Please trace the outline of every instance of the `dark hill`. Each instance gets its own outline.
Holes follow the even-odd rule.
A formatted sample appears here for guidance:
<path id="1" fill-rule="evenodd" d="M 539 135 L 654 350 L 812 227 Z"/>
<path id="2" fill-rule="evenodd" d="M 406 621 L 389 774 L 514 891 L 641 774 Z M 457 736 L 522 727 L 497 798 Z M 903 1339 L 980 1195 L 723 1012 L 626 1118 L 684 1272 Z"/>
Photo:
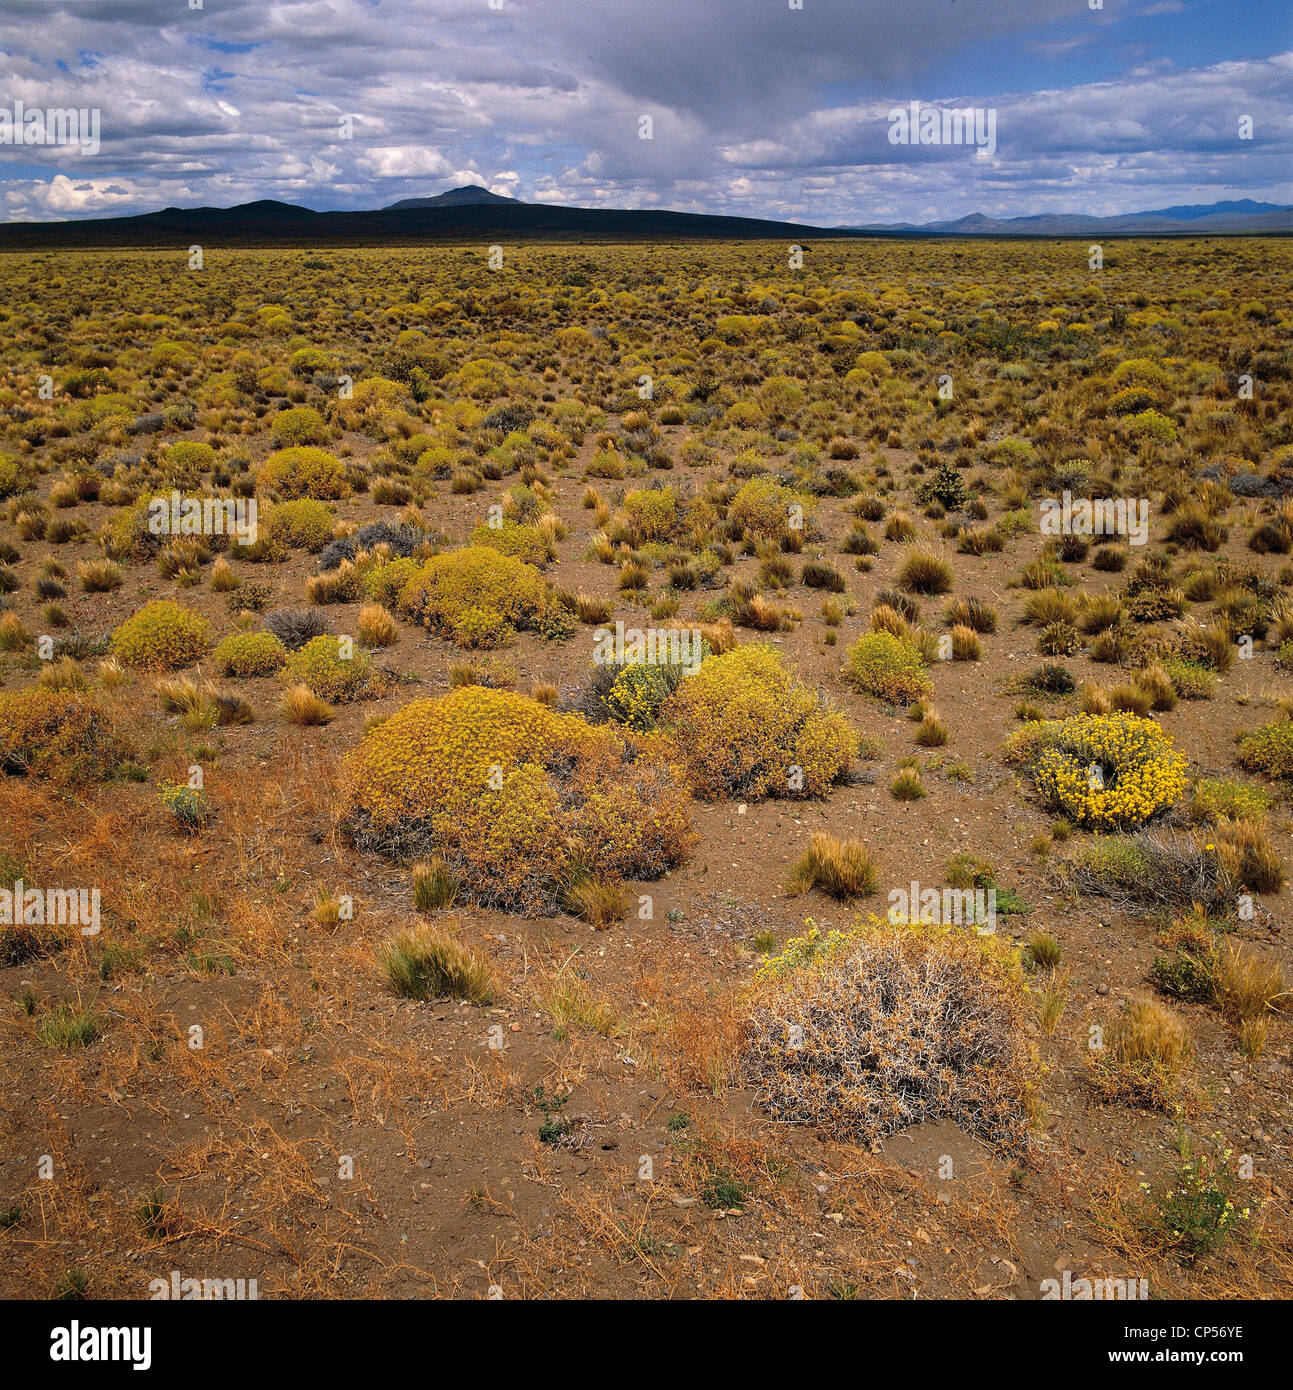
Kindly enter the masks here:
<path id="1" fill-rule="evenodd" d="M 138 216 L 49 223 L 13 223 L 0 226 L 0 249 L 53 249 L 83 247 L 144 247 L 201 245 L 292 246 L 359 245 L 470 241 L 489 236 L 514 239 L 639 240 L 784 238 L 792 240 L 838 236 L 838 232 L 791 223 L 667 211 L 608 210 L 558 207 L 508 201 L 415 207 L 400 207 L 358 212 L 320 212 L 281 203 L 263 201 L 230 208 L 168 209 Z"/>

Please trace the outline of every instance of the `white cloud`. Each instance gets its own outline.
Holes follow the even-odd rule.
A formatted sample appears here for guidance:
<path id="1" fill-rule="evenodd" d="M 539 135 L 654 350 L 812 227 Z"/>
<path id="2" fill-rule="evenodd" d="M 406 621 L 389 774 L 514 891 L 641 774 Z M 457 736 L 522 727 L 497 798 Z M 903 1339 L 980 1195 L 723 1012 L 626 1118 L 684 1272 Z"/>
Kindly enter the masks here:
<path id="1" fill-rule="evenodd" d="M 225 0 L 193 12 L 177 0 L 125 0 L 119 5 L 50 5 L 38 26 L 16 11 L 0 22 L 9 82 L 0 99 L 101 108 L 102 147 L 85 180 L 61 152 L 43 151 L 38 178 L 29 163 L 8 181 L 0 159 L 0 207 L 9 217 L 44 217 L 278 197 L 315 206 L 374 206 L 469 181 L 540 202 L 678 207 L 832 223 L 994 213 L 1152 206 L 1161 202 L 1250 195 L 1293 202 L 1288 173 L 1293 131 L 1287 97 L 1293 54 L 1175 67 L 1146 43 L 1128 45 L 1124 68 L 1112 79 L 1013 95 L 989 74 L 960 92 L 929 78 L 966 52 L 1001 45 L 995 72 L 1011 71 L 1000 55 L 1047 47 L 1059 61 L 1100 47 L 1134 11 L 1095 15 L 1075 34 L 1073 0 L 997 0 L 990 6 L 932 0 L 876 5 L 853 0 L 809 0 L 796 12 L 779 0 L 638 0 L 590 7 L 586 0 L 509 1 L 499 12 L 476 0 Z M 913 98 L 949 105 L 990 105 L 998 109 L 996 158 L 975 160 L 970 151 L 888 145 L 885 112 Z M 1238 115 L 1254 116 L 1256 139 L 1237 141 Z M 1144 14 L 1175 12 L 1181 1 L 1151 2 Z M 338 119 L 354 116 L 354 139 L 339 139 Z M 652 140 L 639 139 L 641 116 L 652 117 Z M 1136 39 L 1166 26 L 1154 19 Z M 1253 51 L 1264 42 L 1254 21 Z"/>

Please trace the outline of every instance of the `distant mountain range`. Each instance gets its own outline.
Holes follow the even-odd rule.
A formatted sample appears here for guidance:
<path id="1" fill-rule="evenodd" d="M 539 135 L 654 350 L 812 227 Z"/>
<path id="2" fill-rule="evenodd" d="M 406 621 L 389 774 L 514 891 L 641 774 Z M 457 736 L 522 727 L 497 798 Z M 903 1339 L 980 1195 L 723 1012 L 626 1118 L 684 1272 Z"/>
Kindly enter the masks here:
<path id="1" fill-rule="evenodd" d="M 0 224 L 0 249 L 38 249 L 226 245 L 299 247 L 465 241 L 485 237 L 593 241 L 681 240 L 702 238 L 807 240 L 834 237 L 1047 237 L 1102 235 L 1281 235 L 1293 233 L 1293 208 L 1244 200 L 1103 217 L 1074 214 L 1044 214 L 1000 220 L 977 214 L 946 222 L 825 227 L 761 219 L 655 210 L 592 209 L 527 203 L 467 185 L 432 197 L 405 199 L 382 209 L 352 212 L 321 212 L 268 199 L 228 208 L 167 209 L 142 215 L 55 222 Z"/>
<path id="2" fill-rule="evenodd" d="M 1286 234 L 1293 231 L 1293 208 L 1245 199 L 1202 205 L 1190 205 L 1104 217 L 1073 213 L 1047 214 L 997 219 L 976 212 L 956 220 L 916 224 L 868 224 L 835 229 L 843 233 L 936 236 L 1046 236 L 1124 235 L 1219 234 Z"/>

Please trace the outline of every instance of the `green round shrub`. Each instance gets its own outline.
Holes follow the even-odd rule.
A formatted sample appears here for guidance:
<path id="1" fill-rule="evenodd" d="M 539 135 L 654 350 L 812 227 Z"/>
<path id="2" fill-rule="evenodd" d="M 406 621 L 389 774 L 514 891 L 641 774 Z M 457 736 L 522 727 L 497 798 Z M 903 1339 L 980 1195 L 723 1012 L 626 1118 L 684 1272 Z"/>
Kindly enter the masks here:
<path id="1" fill-rule="evenodd" d="M 307 497 L 322 500 L 335 500 L 349 496 L 351 491 L 344 464 L 332 454 L 317 447 L 290 447 L 276 451 L 262 464 L 256 479 L 257 492 L 261 494 L 273 493 L 288 501 Z"/>
<path id="2" fill-rule="evenodd" d="M 237 677 L 255 677 L 269 675 L 279 670 L 287 660 L 288 652 L 280 640 L 269 632 L 237 632 L 222 639 L 212 654 L 212 659 L 219 674 Z"/>
<path id="3" fill-rule="evenodd" d="M 170 670 L 188 666 L 205 654 L 212 644 L 208 622 L 200 614 L 168 600 L 155 600 L 117 627 L 110 640 L 110 650 L 126 664 L 137 668 Z"/>
<path id="4" fill-rule="evenodd" d="M 364 698 L 374 693 L 374 671 L 369 653 L 348 638 L 320 634 L 289 656 L 281 670 L 288 684 L 305 684 L 318 696 L 327 700 L 343 703 Z"/>

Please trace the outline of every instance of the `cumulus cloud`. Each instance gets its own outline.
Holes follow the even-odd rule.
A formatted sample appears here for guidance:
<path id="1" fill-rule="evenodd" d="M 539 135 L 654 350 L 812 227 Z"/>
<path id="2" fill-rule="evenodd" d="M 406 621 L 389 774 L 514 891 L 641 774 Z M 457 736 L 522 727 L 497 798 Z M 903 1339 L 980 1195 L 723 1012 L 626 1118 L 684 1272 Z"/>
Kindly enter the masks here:
<path id="1" fill-rule="evenodd" d="M 991 6 L 944 0 L 806 0 L 798 11 L 785 0 L 548 0 L 491 7 L 482 0 L 224 0 L 191 11 L 181 0 L 121 0 L 111 5 L 45 0 L 33 25 L 30 6 L 12 5 L 0 22 L 7 76 L 0 103 L 99 108 L 102 146 L 91 161 L 61 149 L 0 149 L 0 210 L 10 218 L 81 216 L 274 197 L 318 207 L 369 207 L 471 181 L 532 201 L 768 215 L 832 224 L 1055 210 L 1122 211 L 1174 201 L 1250 196 L 1289 202 L 1291 54 L 1269 51 L 1280 27 L 1262 22 L 1270 0 L 1252 0 L 1241 57 L 1187 44 L 1190 0 L 1088 10 L 1067 0 L 995 0 Z M 991 158 L 962 149 L 890 144 L 887 110 L 914 99 L 997 110 L 997 146 Z M 1014 81 L 1029 62 L 1066 80 Z M 1237 138 L 1242 115 L 1253 119 L 1253 140 Z"/>

